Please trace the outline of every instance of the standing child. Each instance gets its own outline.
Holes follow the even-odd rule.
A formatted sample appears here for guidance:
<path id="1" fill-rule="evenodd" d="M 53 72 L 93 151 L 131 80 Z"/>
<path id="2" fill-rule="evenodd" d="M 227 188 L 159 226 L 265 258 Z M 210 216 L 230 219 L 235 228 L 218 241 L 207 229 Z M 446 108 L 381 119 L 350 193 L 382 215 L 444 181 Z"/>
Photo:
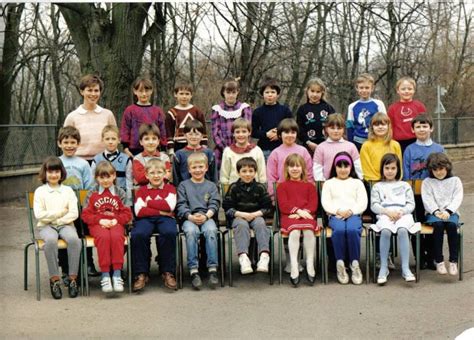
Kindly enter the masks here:
<path id="1" fill-rule="evenodd" d="M 180 220 L 185 222 L 181 225 L 186 236 L 187 260 L 188 268 L 190 271 L 193 288 L 197 290 L 203 285 L 199 274 L 198 251 L 198 245 L 201 232 L 206 242 L 207 265 L 209 273 L 209 286 L 214 289 L 219 282 L 217 274 L 218 259 L 217 250 L 217 227 L 213 218 L 218 212 L 220 204 L 220 196 L 216 184 L 205 179 L 205 174 L 208 169 L 208 161 L 206 155 L 202 153 L 193 153 L 187 159 L 189 171 L 191 175 L 191 178 L 180 183 L 178 189 L 177 215 Z"/>
<path id="2" fill-rule="evenodd" d="M 307 279 L 310 284 L 314 284 L 315 278 L 314 258 L 315 248 L 315 237 L 314 233 L 318 228 L 315 214 L 318 206 L 318 199 L 315 184 L 308 181 L 306 163 L 302 156 L 298 154 L 291 154 L 285 159 L 284 166 L 284 171 L 285 181 L 278 186 L 277 192 L 278 206 L 281 213 L 280 221 L 281 225 L 282 233 L 289 234 L 288 246 L 291 266 L 290 275 L 290 281 L 295 288 L 300 280 L 299 275 L 298 254 L 300 246 L 300 241 L 301 231 L 303 234 L 303 242 L 306 260 L 306 269 Z"/>
<path id="3" fill-rule="evenodd" d="M 353 283 L 358 285 L 362 283 L 363 279 L 359 264 L 360 254 L 360 239 L 362 231 L 362 224 L 361 215 L 367 207 L 368 202 L 367 193 L 363 183 L 357 177 L 354 170 L 353 161 L 350 155 L 346 152 L 341 152 L 335 155 L 331 172 L 330 179 L 325 182 L 322 190 L 321 201 L 324 209 L 329 216 L 329 226 L 332 230 L 332 235 L 331 239 L 333 244 L 335 255 L 338 281 L 342 284 L 347 284 L 349 281 L 349 277 L 346 271 L 344 260 L 346 253 L 346 243 L 349 255 L 350 267 L 352 274 L 351 278 Z"/>
<path id="4" fill-rule="evenodd" d="M 460 178 L 452 175 L 452 164 L 447 155 L 443 153 L 432 153 L 428 158 L 428 162 L 429 178 L 423 179 L 421 190 L 424 207 L 427 214 L 426 223 L 433 225 L 434 248 L 436 268 L 438 273 L 444 275 L 448 272 L 451 275 L 458 275 L 458 269 L 457 265 L 458 259 L 458 231 L 459 213 L 458 211 L 463 199 L 463 187 Z M 449 254 L 449 265 L 447 271 L 443 258 L 443 247 L 444 231 L 448 234 Z"/>
<path id="5" fill-rule="evenodd" d="M 414 281 L 415 277 L 410 270 L 409 265 L 409 257 L 410 253 L 408 232 L 412 234 L 420 231 L 420 224 L 414 222 L 412 213 L 415 207 L 414 195 L 411 186 L 406 182 L 401 180 L 401 171 L 400 160 L 396 154 L 388 153 L 382 157 L 380 170 L 382 181 L 375 184 L 371 191 L 371 209 L 377 216 L 377 222 L 370 227 L 375 231 L 381 233 L 380 242 L 380 255 L 381 265 L 377 281 L 381 285 L 386 284 L 389 273 L 388 266 L 388 259 L 392 232 L 397 234 L 402 265 L 402 277 L 408 282 Z"/>
<path id="6" fill-rule="evenodd" d="M 217 168 L 220 168 L 223 152 L 226 147 L 231 145 L 233 141 L 233 137 L 232 126 L 234 121 L 239 118 L 243 118 L 249 121 L 252 119 L 252 108 L 246 103 L 242 103 L 237 99 L 240 91 L 238 79 L 227 79 L 221 87 L 220 93 L 224 100 L 212 107 L 211 120 L 211 125 L 212 135 L 215 145 L 214 153 L 215 155 Z"/>
<path id="7" fill-rule="evenodd" d="M 60 275 L 58 265 L 58 248 L 57 244 L 58 238 L 64 239 L 67 243 L 67 257 L 69 272 L 69 276 L 68 293 L 71 298 L 75 298 L 78 294 L 77 277 L 82 243 L 78 236 L 73 223 L 78 217 L 77 197 L 71 188 L 62 184 L 66 177 L 66 171 L 60 159 L 56 157 L 48 157 L 42 165 L 39 175 L 40 180 L 44 184 L 35 190 L 33 207 L 35 217 L 38 221 L 37 225 L 40 229 L 39 235 L 44 241 L 44 250 L 49 272 L 51 293 L 54 299 L 62 299 L 62 292 L 60 286 Z"/>
<path id="8" fill-rule="evenodd" d="M 143 123 L 150 124 L 156 124 L 159 128 L 161 137 L 160 142 L 163 151 L 167 145 L 164 113 L 160 107 L 152 104 L 153 84 L 151 80 L 143 77 L 138 77 L 132 85 L 132 89 L 135 103 L 127 107 L 123 113 L 120 131 L 120 137 L 124 152 L 131 157 L 132 157 L 143 151 L 143 147 L 139 142 L 139 128 Z"/>
<path id="9" fill-rule="evenodd" d="M 121 275 L 121 271 L 124 261 L 124 225 L 132 219 L 132 214 L 130 208 L 124 205 L 122 201 L 126 199 L 126 194 L 123 189 L 115 185 L 115 181 L 117 177 L 115 167 L 108 161 L 100 161 L 95 169 L 95 178 L 98 184 L 95 188 L 88 193 L 81 216 L 83 220 L 89 227 L 90 233 L 94 238 L 95 245 L 98 253 L 99 266 L 102 273 L 101 285 L 103 293 L 118 292 L 124 292 L 123 281 Z M 110 277 L 110 273 L 111 267 L 113 272 L 112 280 Z"/>
<path id="10" fill-rule="evenodd" d="M 335 109 L 330 104 L 325 101 L 326 87 L 322 80 L 318 78 L 315 78 L 308 81 L 305 91 L 307 99 L 307 102 L 298 108 L 297 113 L 297 122 L 300 128 L 299 140 L 308 150 L 313 155 L 317 146 L 324 141 L 325 138 L 323 129 L 329 115 L 335 113 Z"/>
<path id="11" fill-rule="evenodd" d="M 367 140 L 369 132 L 369 126 L 373 116 L 378 112 L 386 114 L 386 109 L 384 103 L 377 99 L 372 98 L 371 95 L 373 93 L 375 80 L 370 74 L 360 74 L 356 80 L 356 89 L 359 99 L 349 105 L 346 124 L 347 128 L 348 140 L 354 143 L 359 151 L 363 143 Z"/>
<path id="12" fill-rule="evenodd" d="M 391 120 L 393 128 L 393 138 L 400 143 L 402 153 L 405 151 L 406 147 L 416 141 L 415 135 L 413 131 L 411 123 L 415 117 L 422 113 L 426 113 L 426 107 L 422 102 L 413 99 L 416 89 L 416 83 L 413 78 L 406 76 L 399 79 L 396 83 L 396 91 L 400 100 L 390 105 L 388 111 L 388 115 Z"/>

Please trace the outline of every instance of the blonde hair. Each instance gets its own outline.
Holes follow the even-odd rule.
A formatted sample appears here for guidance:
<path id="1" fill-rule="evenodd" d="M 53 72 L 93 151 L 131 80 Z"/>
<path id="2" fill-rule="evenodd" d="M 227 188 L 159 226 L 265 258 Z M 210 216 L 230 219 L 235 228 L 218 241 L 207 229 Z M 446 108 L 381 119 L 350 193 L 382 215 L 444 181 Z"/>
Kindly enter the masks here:
<path id="1" fill-rule="evenodd" d="M 164 172 L 166 172 L 166 167 L 165 162 L 157 158 L 152 158 L 146 162 L 145 168 L 146 172 L 147 172 L 153 168 L 159 169 L 163 171 Z"/>
<path id="2" fill-rule="evenodd" d="M 96 167 L 94 176 L 95 178 L 102 177 L 110 177 L 111 175 L 116 174 L 116 170 L 112 164 L 108 161 L 104 160 L 104 161 L 99 162 Z"/>
<path id="3" fill-rule="evenodd" d="M 286 159 L 285 158 L 284 169 L 284 176 L 286 181 L 290 180 L 290 177 L 288 168 L 291 166 L 297 165 L 301 166 L 302 170 L 301 177 L 300 179 L 305 182 L 307 182 L 307 173 L 306 164 L 304 159 L 301 155 L 294 153 L 289 155 L 288 155 Z"/>
<path id="4" fill-rule="evenodd" d="M 102 129 L 101 136 L 103 139 L 105 135 L 105 133 L 110 132 L 115 132 L 119 137 L 119 130 L 117 126 L 113 125 L 107 125 Z"/>
<path id="5" fill-rule="evenodd" d="M 369 140 L 374 141 L 377 137 L 374 132 L 373 126 L 382 124 L 384 125 L 388 125 L 387 133 L 383 139 L 385 144 L 389 144 L 392 139 L 392 132 L 391 121 L 388 115 L 380 112 L 377 112 L 372 118 L 370 122 L 369 131 L 368 136 Z"/>
<path id="6" fill-rule="evenodd" d="M 368 82 L 372 84 L 373 86 L 375 83 L 374 77 L 367 73 L 362 73 L 364 74 L 361 74 L 356 78 L 355 83 L 356 86 L 361 83 L 366 82 Z"/>
<path id="7" fill-rule="evenodd" d="M 231 131 L 233 134 L 236 129 L 243 128 L 247 129 L 250 132 L 252 132 L 252 126 L 250 121 L 244 118 L 237 118 L 232 124 Z"/>
<path id="8" fill-rule="evenodd" d="M 187 163 L 188 167 L 192 165 L 194 163 L 203 163 L 207 165 L 208 163 L 208 159 L 206 155 L 204 153 L 200 152 L 194 152 L 190 154 L 187 160 Z"/>
<path id="9" fill-rule="evenodd" d="M 413 85 L 413 86 L 416 91 L 416 82 L 412 77 L 406 76 L 404 76 L 397 80 L 395 88 L 397 91 L 401 84 L 401 83 L 405 81 Z"/>
<path id="10" fill-rule="evenodd" d="M 329 115 L 327 120 L 324 125 L 325 128 L 332 126 L 336 126 L 344 129 L 346 128 L 344 116 L 340 113 L 335 113 L 330 115 Z"/>
<path id="11" fill-rule="evenodd" d="M 307 100 L 309 103 L 309 99 L 307 93 L 307 92 L 310 88 L 314 86 L 318 86 L 321 89 L 322 93 L 321 100 L 325 100 L 326 92 L 326 87 L 322 80 L 319 78 L 313 78 L 308 81 L 308 82 L 305 89 Z"/>

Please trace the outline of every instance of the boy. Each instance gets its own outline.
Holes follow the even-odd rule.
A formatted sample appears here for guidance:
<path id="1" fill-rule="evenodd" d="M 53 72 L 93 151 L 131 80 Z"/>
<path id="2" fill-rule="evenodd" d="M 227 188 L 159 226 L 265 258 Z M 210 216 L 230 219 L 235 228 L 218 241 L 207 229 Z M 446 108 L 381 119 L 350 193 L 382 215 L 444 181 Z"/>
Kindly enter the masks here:
<path id="1" fill-rule="evenodd" d="M 101 134 L 102 128 L 106 125 L 117 125 L 114 115 L 111 111 L 101 107 L 98 104 L 103 87 L 103 81 L 97 76 L 89 74 L 81 78 L 79 87 L 81 96 L 83 96 L 83 103 L 75 110 L 68 114 L 64 122 L 64 126 L 74 126 L 79 130 L 82 138 L 82 143 L 78 146 L 76 155 L 90 161 L 104 148 L 101 141 Z"/>
<path id="2" fill-rule="evenodd" d="M 186 139 L 184 133 L 184 127 L 187 121 L 196 119 L 200 121 L 205 128 L 206 124 L 204 115 L 200 109 L 190 103 L 192 98 L 193 90 L 192 86 L 189 84 L 178 84 L 174 90 L 174 97 L 176 98 L 177 104 L 167 112 L 165 120 L 166 132 L 168 140 L 168 150 L 169 154 L 173 154 L 178 150 L 186 146 Z M 202 140 L 206 146 L 207 144 L 207 133 L 205 131 Z"/>
<path id="3" fill-rule="evenodd" d="M 236 167 L 239 178 L 237 182 L 231 184 L 225 196 L 223 203 L 223 207 L 226 213 L 226 217 L 234 230 L 235 241 L 239 258 L 240 268 L 242 274 L 248 274 L 253 272 L 250 260 L 248 256 L 248 252 L 250 241 L 250 228 L 255 230 L 256 237 L 258 246 L 259 260 L 257 264 L 257 272 L 268 272 L 268 267 L 270 259 L 269 252 L 269 243 L 271 230 L 266 225 L 264 218 L 271 216 L 273 209 L 272 202 L 264 184 L 256 182 L 255 177 L 258 169 L 257 162 L 251 157 L 244 157 L 237 162 Z"/>
<path id="4" fill-rule="evenodd" d="M 165 286 L 172 290 L 176 290 L 177 286 L 175 277 L 176 259 L 175 255 L 177 228 L 173 212 L 176 205 L 176 190 L 171 184 L 165 183 L 166 169 L 165 163 L 158 159 L 151 159 L 146 164 L 145 168 L 146 172 L 145 175 L 150 182 L 146 185 L 140 187 L 136 194 L 134 209 L 137 217 L 134 227 L 131 231 L 132 262 L 135 279 L 133 286 L 133 291 L 137 292 L 143 290 L 149 279 L 151 250 L 150 249 L 150 238 L 153 233 L 159 233 L 156 242 L 158 250 L 158 259 L 161 276 Z"/>
<path id="5" fill-rule="evenodd" d="M 173 164 L 173 181 L 175 186 L 177 187 L 181 181 L 189 179 L 191 177 L 188 170 L 187 161 L 188 156 L 195 152 L 203 152 L 208 158 L 208 169 L 205 178 L 217 184 L 217 171 L 215 158 L 212 150 L 200 144 L 203 136 L 205 133 L 205 128 L 199 120 L 189 120 L 185 123 L 184 132 L 187 142 L 187 146 L 179 150 L 175 154 Z"/>
<path id="6" fill-rule="evenodd" d="M 235 166 L 239 160 L 245 157 L 250 157 L 254 159 L 258 165 L 255 170 L 257 177 L 257 181 L 261 183 L 266 183 L 265 158 L 261 149 L 257 145 L 250 143 L 249 139 L 252 131 L 251 122 L 243 118 L 238 118 L 233 122 L 231 130 L 234 138 L 234 143 L 224 149 L 222 160 L 222 165 L 220 171 L 220 182 L 223 184 L 229 184 L 237 181 L 240 177 Z"/>
<path id="7" fill-rule="evenodd" d="M 132 206 L 132 189 L 133 185 L 132 170 L 132 158 L 117 149 L 120 142 L 119 137 L 119 132 L 118 127 L 111 125 L 106 125 L 102 131 L 102 141 L 105 145 L 105 151 L 96 155 L 92 161 L 91 168 L 93 174 L 95 173 L 96 165 L 102 161 L 109 161 L 116 170 L 116 182 L 117 186 L 125 191 L 126 195 L 124 202 L 126 206 Z"/>
<path id="8" fill-rule="evenodd" d="M 266 160 L 272 151 L 282 143 L 278 138 L 277 133 L 277 127 L 282 120 L 286 118 L 292 118 L 292 114 L 290 110 L 286 105 L 282 105 L 278 103 L 278 99 L 281 92 L 281 89 L 276 80 L 277 79 L 269 78 L 264 81 L 259 90 L 259 94 L 263 97 L 264 105 L 256 108 L 252 116 L 252 137 L 258 140 L 258 145 L 262 150 Z"/>
<path id="9" fill-rule="evenodd" d="M 348 140 L 354 143 L 359 151 L 360 151 L 362 145 L 368 138 L 368 130 L 372 117 L 378 112 L 386 113 L 386 108 L 382 101 L 372 98 L 371 95 L 374 90 L 374 78 L 368 74 L 360 74 L 356 80 L 356 89 L 359 99 L 349 105 L 346 123 Z"/>
<path id="10" fill-rule="evenodd" d="M 217 234 L 218 230 L 215 222 L 213 218 L 218 212 L 220 204 L 220 196 L 216 184 L 205 179 L 205 174 L 208 169 L 208 161 L 207 157 L 204 153 L 199 152 L 190 154 L 187 160 L 188 168 L 191 175 L 191 178 L 180 183 L 178 190 L 177 215 L 180 220 L 185 222 L 181 225 L 186 236 L 187 256 L 188 267 L 190 271 L 193 289 L 199 290 L 202 285 L 201 279 L 199 275 L 198 254 L 198 243 L 201 232 L 204 236 L 206 241 L 207 266 L 209 273 L 209 283 L 210 288 L 215 288 L 219 282 L 217 274 L 218 257 L 217 254 Z"/>

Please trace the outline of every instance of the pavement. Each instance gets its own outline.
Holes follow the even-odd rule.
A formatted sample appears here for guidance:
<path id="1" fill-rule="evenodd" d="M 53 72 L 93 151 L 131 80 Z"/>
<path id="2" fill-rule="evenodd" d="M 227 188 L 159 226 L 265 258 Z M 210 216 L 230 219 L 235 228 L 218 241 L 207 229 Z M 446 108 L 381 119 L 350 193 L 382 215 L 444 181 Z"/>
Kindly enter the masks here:
<path id="1" fill-rule="evenodd" d="M 334 274 L 330 273 L 329 282 L 326 286 L 318 281 L 314 287 L 306 285 L 304 278 L 298 288 L 291 287 L 287 274 L 282 285 L 269 285 L 267 274 L 239 275 L 238 260 L 234 253 L 234 287 L 219 287 L 213 291 L 206 287 L 199 291 L 193 291 L 190 285 L 189 276 L 185 276 L 184 289 L 174 292 L 166 291 L 158 275 L 156 265 L 152 264 L 151 281 L 143 293 L 130 295 L 126 293 L 106 297 L 100 290 L 98 278 L 91 278 L 91 293 L 89 297 L 68 298 L 66 293 L 62 300 L 53 300 L 49 292 L 47 269 L 44 255 L 40 255 L 41 269 L 42 301 L 36 301 L 34 278 L 34 261 L 33 250 L 29 256 L 29 283 L 27 292 L 23 290 L 23 247 L 29 238 L 26 210 L 23 202 L 12 202 L 0 205 L 1 227 L 0 248 L 0 306 L 0 338 L 41 338 L 45 337 L 100 338 L 196 338 L 200 339 L 233 338 L 240 339 L 271 338 L 374 339 L 449 339 L 474 326 L 474 234 L 472 222 L 474 218 L 474 160 L 454 163 L 454 171 L 464 182 L 465 194 L 460 216 L 464 223 L 464 281 L 458 281 L 457 277 L 441 276 L 430 270 L 422 270 L 420 283 L 405 283 L 401 276 L 399 258 L 395 262 L 398 268 L 390 274 L 388 283 L 383 288 L 372 283 L 355 286 L 351 284 L 344 286 L 338 284 Z"/>

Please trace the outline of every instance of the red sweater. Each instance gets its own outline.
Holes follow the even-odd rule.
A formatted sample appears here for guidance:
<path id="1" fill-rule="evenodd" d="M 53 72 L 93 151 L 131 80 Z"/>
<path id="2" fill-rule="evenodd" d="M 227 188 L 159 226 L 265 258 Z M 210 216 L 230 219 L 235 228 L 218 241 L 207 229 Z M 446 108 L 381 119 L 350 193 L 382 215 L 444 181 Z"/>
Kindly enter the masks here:
<path id="1" fill-rule="evenodd" d="M 388 113 L 387 113 L 390 118 L 392 126 L 393 134 L 393 139 L 397 141 L 401 141 L 415 138 L 415 136 L 411 129 L 411 121 L 418 115 L 422 113 L 426 113 L 426 109 L 423 103 L 417 100 L 413 100 L 409 102 L 396 102 L 389 106 Z"/>
<path id="2" fill-rule="evenodd" d="M 123 226 L 132 219 L 132 214 L 130 208 L 126 206 L 124 206 L 119 196 L 112 194 L 109 189 L 105 189 L 101 194 L 97 190 L 91 194 L 87 205 L 83 210 L 81 216 L 84 222 L 89 225 L 98 225 L 101 219 L 116 219 L 118 223 Z"/>
<path id="3" fill-rule="evenodd" d="M 135 202 L 134 206 L 136 217 L 154 217 L 162 215 L 162 212 L 169 212 L 173 214 L 176 204 L 177 197 L 175 186 L 165 183 L 162 188 L 154 188 L 150 185 L 140 187 L 135 196 Z"/>
<path id="4" fill-rule="evenodd" d="M 185 124 L 188 119 L 194 120 L 195 119 L 199 120 L 202 124 L 206 132 L 206 126 L 205 117 L 201 110 L 195 106 L 192 105 L 189 109 L 185 109 L 185 110 L 174 107 L 169 110 L 166 115 L 165 121 L 166 129 L 166 134 L 168 141 L 168 148 L 175 148 L 174 143 L 187 144 L 186 138 L 184 132 L 184 128 Z M 207 145 L 207 133 L 204 133 L 202 139 L 202 144 Z"/>
<path id="5" fill-rule="evenodd" d="M 153 158 L 157 158 L 163 161 L 165 164 L 167 171 L 171 171 L 171 164 L 169 158 L 165 153 L 161 153 L 158 151 L 151 155 L 144 151 L 137 155 L 133 158 L 132 169 L 134 184 L 141 185 L 145 185 L 149 182 L 146 177 L 146 173 L 145 166 L 147 161 Z"/>

